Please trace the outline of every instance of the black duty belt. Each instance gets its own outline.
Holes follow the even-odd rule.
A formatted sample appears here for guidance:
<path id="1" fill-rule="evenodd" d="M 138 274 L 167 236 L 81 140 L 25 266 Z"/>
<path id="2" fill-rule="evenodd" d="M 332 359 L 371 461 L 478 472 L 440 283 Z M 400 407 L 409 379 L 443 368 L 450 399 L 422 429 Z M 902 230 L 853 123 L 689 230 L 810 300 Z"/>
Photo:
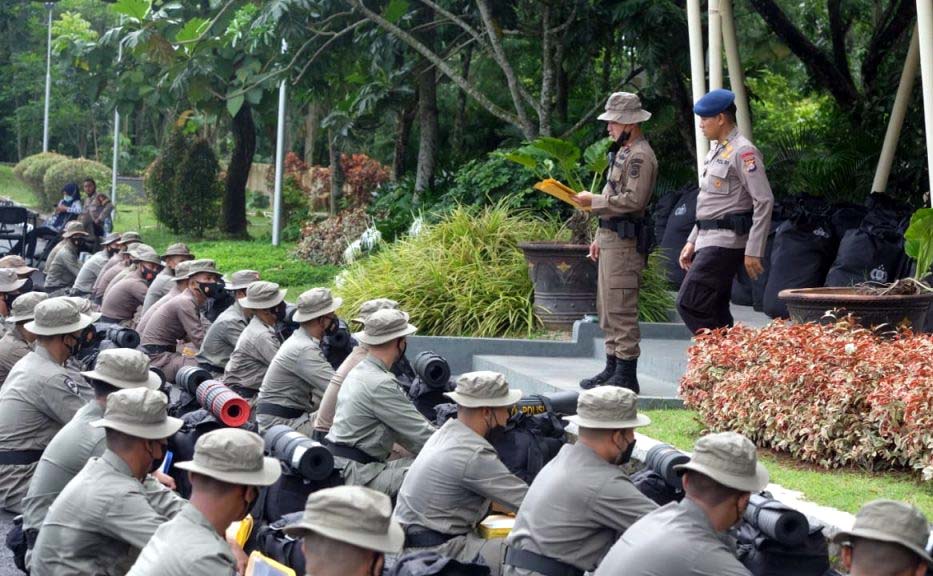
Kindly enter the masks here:
<path id="1" fill-rule="evenodd" d="M 23 531 L 28 549 L 33 549 L 35 545 L 37 539 L 38 533 L 38 529 L 27 529 Z"/>
<path id="2" fill-rule="evenodd" d="M 506 552 L 504 563 L 519 568 L 533 571 L 541 574 L 545 576 L 582 576 L 584 571 L 571 565 L 530 551 L 509 547 Z"/>
<path id="3" fill-rule="evenodd" d="M 741 236 L 747 234 L 751 227 L 753 220 L 753 212 L 744 212 L 727 215 L 719 219 L 715 219 L 697 220 L 697 226 L 699 230 L 730 230 Z"/>
<path id="4" fill-rule="evenodd" d="M 645 223 L 643 218 L 631 216 L 622 216 L 610 218 L 599 218 L 599 228 L 608 229 L 617 233 L 621 239 L 633 239 L 637 238 L 641 228 Z"/>
<path id="5" fill-rule="evenodd" d="M 44 450 L 15 450 L 13 451 L 0 451 L 0 465 L 28 465 L 39 461 Z"/>
<path id="6" fill-rule="evenodd" d="M 363 451 L 355 447 L 343 444 L 335 443 L 325 439 L 323 443 L 330 451 L 333 455 L 354 461 L 361 464 L 368 464 L 381 461 Z"/>
<path id="7" fill-rule="evenodd" d="M 301 417 L 305 414 L 305 410 L 294 408 L 290 408 L 271 403 L 261 402 L 256 405 L 255 410 L 257 414 L 267 415 L 280 418 L 293 419 Z"/>
<path id="8" fill-rule="evenodd" d="M 155 355 L 168 352 L 174 352 L 176 348 L 175 346 L 167 345 L 153 345 L 155 344 L 147 345 L 143 344 L 142 347 L 145 352 L 150 355 Z"/>
<path id="9" fill-rule="evenodd" d="M 406 531 L 404 545 L 405 548 L 427 548 L 442 545 L 458 535 L 446 534 L 441 532 L 418 526 Z"/>
<path id="10" fill-rule="evenodd" d="M 237 385 L 233 385 L 227 384 L 229 388 L 240 396 L 247 399 L 251 399 L 258 395 L 259 390 L 245 387 Z"/>

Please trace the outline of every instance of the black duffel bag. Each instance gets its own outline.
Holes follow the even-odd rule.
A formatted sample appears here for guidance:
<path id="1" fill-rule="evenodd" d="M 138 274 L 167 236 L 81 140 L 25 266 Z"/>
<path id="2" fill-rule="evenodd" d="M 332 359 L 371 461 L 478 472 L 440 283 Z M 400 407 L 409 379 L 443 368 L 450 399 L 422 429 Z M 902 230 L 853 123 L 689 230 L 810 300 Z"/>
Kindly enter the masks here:
<path id="1" fill-rule="evenodd" d="M 691 233 L 696 223 L 696 208 L 699 191 L 697 185 L 690 185 L 677 192 L 680 196 L 678 201 L 670 212 L 663 231 L 663 236 L 658 236 L 660 249 L 666 258 L 667 279 L 675 290 L 680 287 L 686 273 L 679 265 L 679 256 Z"/>
<path id="2" fill-rule="evenodd" d="M 735 531 L 737 543 L 737 556 L 744 566 L 755 576 L 839 576 L 831 567 L 827 541 L 820 527 L 811 528 L 807 538 L 799 545 L 790 547 L 767 537 L 749 523 L 743 521 Z"/>
<path id="3" fill-rule="evenodd" d="M 774 243 L 775 234 L 779 226 L 787 217 L 785 207 L 780 203 L 776 203 L 773 208 L 770 227 L 765 248 L 765 253 L 762 259 L 763 271 L 755 281 L 750 278 L 744 266 L 740 267 L 732 286 L 731 297 L 731 302 L 736 305 L 751 306 L 758 312 L 763 311 L 765 290 L 770 273 L 770 264 Z"/>
<path id="4" fill-rule="evenodd" d="M 655 238 L 660 242 L 664 237 L 668 219 L 670 215 L 678 204 L 683 194 L 683 190 L 673 190 L 657 198 L 651 211 L 654 229 Z"/>
<path id="5" fill-rule="evenodd" d="M 904 233 L 908 221 L 905 210 L 878 195 L 869 199 L 869 208 L 858 226 L 845 231 L 839 246 L 836 257 L 827 275 L 825 285 L 832 287 L 847 287 L 866 282 L 890 283 L 908 274 L 910 262 L 904 251 Z"/>

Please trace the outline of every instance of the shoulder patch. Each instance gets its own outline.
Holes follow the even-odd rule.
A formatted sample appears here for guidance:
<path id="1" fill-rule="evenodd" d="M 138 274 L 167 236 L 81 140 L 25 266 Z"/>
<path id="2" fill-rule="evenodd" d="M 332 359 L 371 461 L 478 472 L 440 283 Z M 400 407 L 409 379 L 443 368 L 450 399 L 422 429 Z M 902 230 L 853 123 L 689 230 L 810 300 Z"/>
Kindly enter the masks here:
<path id="1" fill-rule="evenodd" d="M 628 174 L 630 178 L 638 178 L 640 174 L 640 169 L 644 159 L 635 157 L 631 160 Z"/>
<path id="2" fill-rule="evenodd" d="M 76 395 L 79 395 L 79 390 L 77 382 L 69 376 L 65 376 L 64 383 L 69 390 Z"/>
<path id="3" fill-rule="evenodd" d="M 757 164 L 756 159 L 753 153 L 750 153 L 750 156 L 746 157 L 743 153 L 743 160 L 745 171 L 750 173 L 757 171 Z"/>
<path id="4" fill-rule="evenodd" d="M 755 157 L 755 153 L 752 149 L 741 153 L 741 158 L 744 160 L 748 158 L 753 158 Z"/>

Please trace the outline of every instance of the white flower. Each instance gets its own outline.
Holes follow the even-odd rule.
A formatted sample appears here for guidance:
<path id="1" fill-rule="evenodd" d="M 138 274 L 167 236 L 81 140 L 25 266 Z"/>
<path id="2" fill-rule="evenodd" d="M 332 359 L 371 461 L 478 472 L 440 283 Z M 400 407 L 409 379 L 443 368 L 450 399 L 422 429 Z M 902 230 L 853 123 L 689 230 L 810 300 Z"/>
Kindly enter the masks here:
<path id="1" fill-rule="evenodd" d="M 382 240 L 381 232 L 376 227 L 374 221 L 370 227 L 365 230 L 362 234 L 359 241 L 362 249 L 367 252 L 371 252 Z"/>
<path id="2" fill-rule="evenodd" d="M 337 274 L 334 280 L 334 285 L 337 290 L 341 290 L 345 286 L 348 275 L 348 270 L 344 270 Z"/>
<path id="3" fill-rule="evenodd" d="M 417 216 L 413 221 L 408 231 L 408 235 L 412 237 L 416 237 L 420 235 L 422 231 L 424 226 L 424 221 L 422 216 Z"/>
<path id="4" fill-rule="evenodd" d="M 855 353 L 857 349 L 856 345 L 853 343 L 847 343 L 844 348 L 844 352 L 848 355 L 851 355 Z"/>
<path id="5" fill-rule="evenodd" d="M 347 245 L 347 247 L 343 253 L 343 258 L 344 262 L 348 265 L 353 263 L 362 253 L 361 245 L 361 241 L 359 239 Z"/>

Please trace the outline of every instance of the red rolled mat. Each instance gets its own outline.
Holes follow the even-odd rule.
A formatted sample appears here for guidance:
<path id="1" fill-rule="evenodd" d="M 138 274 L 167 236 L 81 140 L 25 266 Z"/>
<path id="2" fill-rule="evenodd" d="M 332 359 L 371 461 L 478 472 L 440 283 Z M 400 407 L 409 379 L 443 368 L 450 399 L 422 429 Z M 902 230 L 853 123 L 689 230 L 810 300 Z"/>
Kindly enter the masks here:
<path id="1" fill-rule="evenodd" d="M 196 393 L 197 401 L 216 418 L 228 427 L 238 427 L 246 423 L 250 415 L 250 408 L 248 402 L 218 380 L 207 380 L 198 386 Z"/>

